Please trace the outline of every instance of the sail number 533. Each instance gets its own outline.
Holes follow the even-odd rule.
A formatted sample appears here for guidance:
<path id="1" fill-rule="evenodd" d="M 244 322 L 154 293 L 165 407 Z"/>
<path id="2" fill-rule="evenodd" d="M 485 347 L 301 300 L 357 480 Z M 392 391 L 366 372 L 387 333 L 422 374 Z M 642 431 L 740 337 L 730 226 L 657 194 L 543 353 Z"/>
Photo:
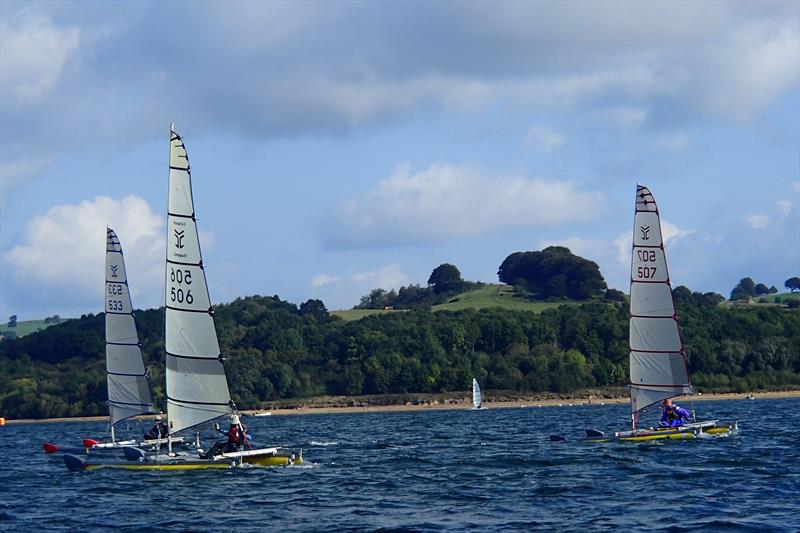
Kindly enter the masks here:
<path id="1" fill-rule="evenodd" d="M 170 291 L 170 298 L 172 302 L 192 304 L 194 299 L 191 293 L 191 289 L 184 290 L 182 287 L 177 288 L 173 286 Z M 191 285 L 191 271 L 187 269 L 180 269 L 170 268 L 170 282 L 182 285 Z"/>

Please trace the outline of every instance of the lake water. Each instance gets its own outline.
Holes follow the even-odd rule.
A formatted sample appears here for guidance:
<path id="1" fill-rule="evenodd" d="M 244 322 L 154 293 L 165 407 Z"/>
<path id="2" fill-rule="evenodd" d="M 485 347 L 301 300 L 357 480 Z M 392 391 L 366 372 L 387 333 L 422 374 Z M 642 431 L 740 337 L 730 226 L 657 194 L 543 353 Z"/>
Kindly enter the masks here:
<path id="1" fill-rule="evenodd" d="M 737 436 L 651 443 L 549 443 L 548 433 L 580 435 L 585 427 L 613 430 L 626 428 L 628 405 L 599 405 L 505 409 L 253 417 L 246 419 L 258 444 L 302 446 L 307 464 L 299 467 L 234 469 L 227 471 L 160 472 L 100 470 L 91 472 L 68 473 L 62 460 L 39 452 L 45 439 L 70 445 L 83 436 L 103 436 L 105 423 L 77 423 L 10 425 L 0 428 L 0 529 L 14 531 L 47 529 L 149 531 L 166 529 L 200 531 L 356 531 L 517 530 L 796 531 L 800 530 L 800 399 L 696 402 L 698 417 L 741 421 Z"/>

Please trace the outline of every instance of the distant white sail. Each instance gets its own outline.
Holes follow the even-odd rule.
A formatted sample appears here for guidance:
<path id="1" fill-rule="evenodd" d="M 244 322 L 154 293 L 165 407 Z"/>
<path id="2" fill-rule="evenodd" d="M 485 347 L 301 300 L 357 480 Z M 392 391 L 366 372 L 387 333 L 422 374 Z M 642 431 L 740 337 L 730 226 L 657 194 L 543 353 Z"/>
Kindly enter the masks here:
<path id="1" fill-rule="evenodd" d="M 477 409 L 481 408 L 481 392 L 477 380 L 473 378 L 472 386 L 473 390 L 473 406 Z"/>
<path id="2" fill-rule="evenodd" d="M 111 228 L 107 228 L 106 272 L 105 277 L 105 325 L 108 402 L 112 427 L 120 421 L 140 414 L 153 413 L 154 409 L 135 324 L 122 250 L 119 239 Z"/>
<path id="3" fill-rule="evenodd" d="M 197 232 L 192 193 L 190 167 L 184 144 L 180 136 L 171 130 L 170 146 L 166 273 L 166 314 L 165 335 L 166 357 L 166 387 L 170 435 L 232 412 L 233 408 L 216 333 Z"/>
<path id="4" fill-rule="evenodd" d="M 691 393 L 691 388 L 682 341 L 680 337 L 663 243 L 659 213 L 655 200 L 650 191 L 645 186 L 637 186 L 631 270 L 630 311 L 630 367 L 631 409 L 633 414 L 664 399 Z"/>

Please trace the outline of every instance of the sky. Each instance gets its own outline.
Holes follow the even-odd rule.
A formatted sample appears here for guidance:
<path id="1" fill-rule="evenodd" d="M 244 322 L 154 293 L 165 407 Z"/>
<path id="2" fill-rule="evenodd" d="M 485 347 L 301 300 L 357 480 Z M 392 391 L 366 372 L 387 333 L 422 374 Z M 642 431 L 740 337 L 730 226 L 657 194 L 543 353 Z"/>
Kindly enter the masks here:
<path id="1" fill-rule="evenodd" d="M 785 279 L 800 275 L 800 2 L 212 2 L 3 2 L 0 14 L 0 321 L 13 314 L 24 320 L 103 311 L 105 227 L 115 228 L 124 249 L 134 307 L 163 306 L 169 127 L 174 122 L 191 160 L 195 208 L 212 303 L 223 303 L 252 294 L 271 295 L 296 303 L 319 297 L 329 309 L 350 308 L 373 288 L 390 289 L 413 283 L 425 285 L 432 270 L 444 261 L 456 265 L 466 280 L 497 283 L 497 269 L 507 255 L 559 244 L 597 263 L 609 286 L 628 292 L 635 184 L 650 186 L 660 208 L 672 284 L 726 295 L 745 276 L 782 290 Z"/>

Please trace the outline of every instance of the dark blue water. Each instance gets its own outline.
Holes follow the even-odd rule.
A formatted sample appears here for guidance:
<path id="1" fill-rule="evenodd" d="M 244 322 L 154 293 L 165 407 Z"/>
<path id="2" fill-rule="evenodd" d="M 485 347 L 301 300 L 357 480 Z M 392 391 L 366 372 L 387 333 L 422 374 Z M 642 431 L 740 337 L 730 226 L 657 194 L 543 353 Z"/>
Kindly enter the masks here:
<path id="1" fill-rule="evenodd" d="M 741 420 L 737 436 L 657 443 L 549 443 L 548 433 L 580 434 L 584 427 L 623 430 L 629 408 L 624 405 L 321 415 L 248 418 L 252 432 L 261 444 L 289 444 L 305 448 L 305 467 L 236 469 L 228 471 L 157 472 L 100 470 L 70 474 L 60 460 L 39 453 L 41 441 L 75 442 L 78 437 L 103 435 L 105 423 L 8 425 L 0 429 L 0 529 L 9 530 L 171 530 L 211 531 L 471 530 L 514 531 L 520 530 L 795 531 L 800 530 L 800 399 L 776 400 L 696 402 L 699 414 L 713 418 Z"/>

